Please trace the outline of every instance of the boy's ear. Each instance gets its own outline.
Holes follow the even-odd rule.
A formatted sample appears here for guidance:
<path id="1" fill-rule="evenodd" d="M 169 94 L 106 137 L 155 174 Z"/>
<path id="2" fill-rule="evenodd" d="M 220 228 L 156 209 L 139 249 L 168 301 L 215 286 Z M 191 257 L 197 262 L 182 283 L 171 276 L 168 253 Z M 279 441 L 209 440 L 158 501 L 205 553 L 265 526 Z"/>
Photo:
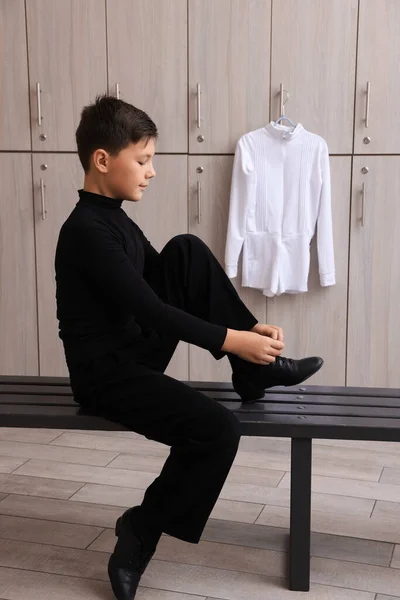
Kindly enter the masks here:
<path id="1" fill-rule="evenodd" d="M 102 173 L 107 173 L 109 165 L 109 156 L 108 152 L 103 149 L 96 149 L 92 155 L 92 161 L 95 168 Z"/>

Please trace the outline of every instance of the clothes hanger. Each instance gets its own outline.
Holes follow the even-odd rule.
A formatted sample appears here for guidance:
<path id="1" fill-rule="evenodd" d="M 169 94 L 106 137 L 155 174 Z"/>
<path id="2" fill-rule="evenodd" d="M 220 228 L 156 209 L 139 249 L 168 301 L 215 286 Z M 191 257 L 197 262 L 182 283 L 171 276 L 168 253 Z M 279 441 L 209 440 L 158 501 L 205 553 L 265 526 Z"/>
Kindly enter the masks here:
<path id="1" fill-rule="evenodd" d="M 283 121 L 287 121 L 294 129 L 297 125 L 292 122 L 287 116 L 283 115 L 281 115 L 275 122 L 276 126 L 277 125 Z"/>
<path id="2" fill-rule="evenodd" d="M 276 125 L 280 124 L 283 121 L 287 121 L 293 129 L 295 129 L 297 125 L 292 122 L 285 114 L 284 111 L 284 107 L 287 102 L 289 98 L 289 95 L 287 91 L 283 89 L 283 84 L 280 85 L 281 108 L 281 115 L 276 119 L 275 124 Z M 286 98 L 284 98 L 284 94 L 286 94 Z"/>

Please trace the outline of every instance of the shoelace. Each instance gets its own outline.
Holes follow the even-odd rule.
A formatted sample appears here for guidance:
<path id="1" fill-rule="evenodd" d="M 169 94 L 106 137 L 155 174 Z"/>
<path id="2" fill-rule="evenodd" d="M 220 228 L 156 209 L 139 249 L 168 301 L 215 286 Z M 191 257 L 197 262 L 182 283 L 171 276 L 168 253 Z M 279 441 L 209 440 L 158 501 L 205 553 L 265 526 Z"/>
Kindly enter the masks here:
<path id="1" fill-rule="evenodd" d="M 293 366 L 294 360 L 292 359 L 278 356 L 277 358 L 276 356 L 275 364 L 280 365 L 278 366 L 283 366 L 288 365 L 291 369 Z"/>

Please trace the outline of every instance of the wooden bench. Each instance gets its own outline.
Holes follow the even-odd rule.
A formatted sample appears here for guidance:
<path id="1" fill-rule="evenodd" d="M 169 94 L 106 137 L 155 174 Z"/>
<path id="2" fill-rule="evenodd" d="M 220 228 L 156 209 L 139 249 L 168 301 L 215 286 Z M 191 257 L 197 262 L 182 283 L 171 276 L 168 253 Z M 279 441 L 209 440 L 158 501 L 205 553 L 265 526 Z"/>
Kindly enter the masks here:
<path id="1" fill-rule="evenodd" d="M 264 400 L 252 405 L 242 405 L 228 383 L 187 382 L 192 386 L 208 395 L 235 412 L 242 423 L 242 434 L 248 436 L 291 437 L 291 487 L 290 508 L 289 589 L 297 591 L 308 591 L 310 579 L 310 538 L 312 438 L 387 441 L 400 441 L 400 390 L 305 386 L 285 389 L 276 388 L 265 396 Z M 68 378 L 28 377 L 0 376 L 0 427 L 14 427 L 101 430 L 122 430 L 126 428 L 94 415 L 85 414 L 79 406 L 74 402 Z"/>

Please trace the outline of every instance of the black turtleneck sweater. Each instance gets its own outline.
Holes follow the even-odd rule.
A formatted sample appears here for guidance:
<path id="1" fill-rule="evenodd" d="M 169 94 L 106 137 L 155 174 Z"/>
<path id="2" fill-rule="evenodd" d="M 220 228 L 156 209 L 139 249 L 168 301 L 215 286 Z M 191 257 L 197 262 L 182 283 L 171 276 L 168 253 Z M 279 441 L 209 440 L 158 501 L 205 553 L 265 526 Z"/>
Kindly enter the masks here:
<path id="1" fill-rule="evenodd" d="M 128 217 L 121 207 L 123 202 L 79 189 L 79 201 L 61 229 L 55 257 L 57 313 L 60 337 L 63 341 L 68 365 L 71 371 L 75 365 L 89 362 L 119 348 L 149 342 L 149 336 L 163 333 L 207 349 L 216 351 L 221 349 L 227 333 L 226 327 L 209 323 L 186 312 L 163 302 L 146 281 L 145 276 L 159 256 L 138 226 Z"/>

